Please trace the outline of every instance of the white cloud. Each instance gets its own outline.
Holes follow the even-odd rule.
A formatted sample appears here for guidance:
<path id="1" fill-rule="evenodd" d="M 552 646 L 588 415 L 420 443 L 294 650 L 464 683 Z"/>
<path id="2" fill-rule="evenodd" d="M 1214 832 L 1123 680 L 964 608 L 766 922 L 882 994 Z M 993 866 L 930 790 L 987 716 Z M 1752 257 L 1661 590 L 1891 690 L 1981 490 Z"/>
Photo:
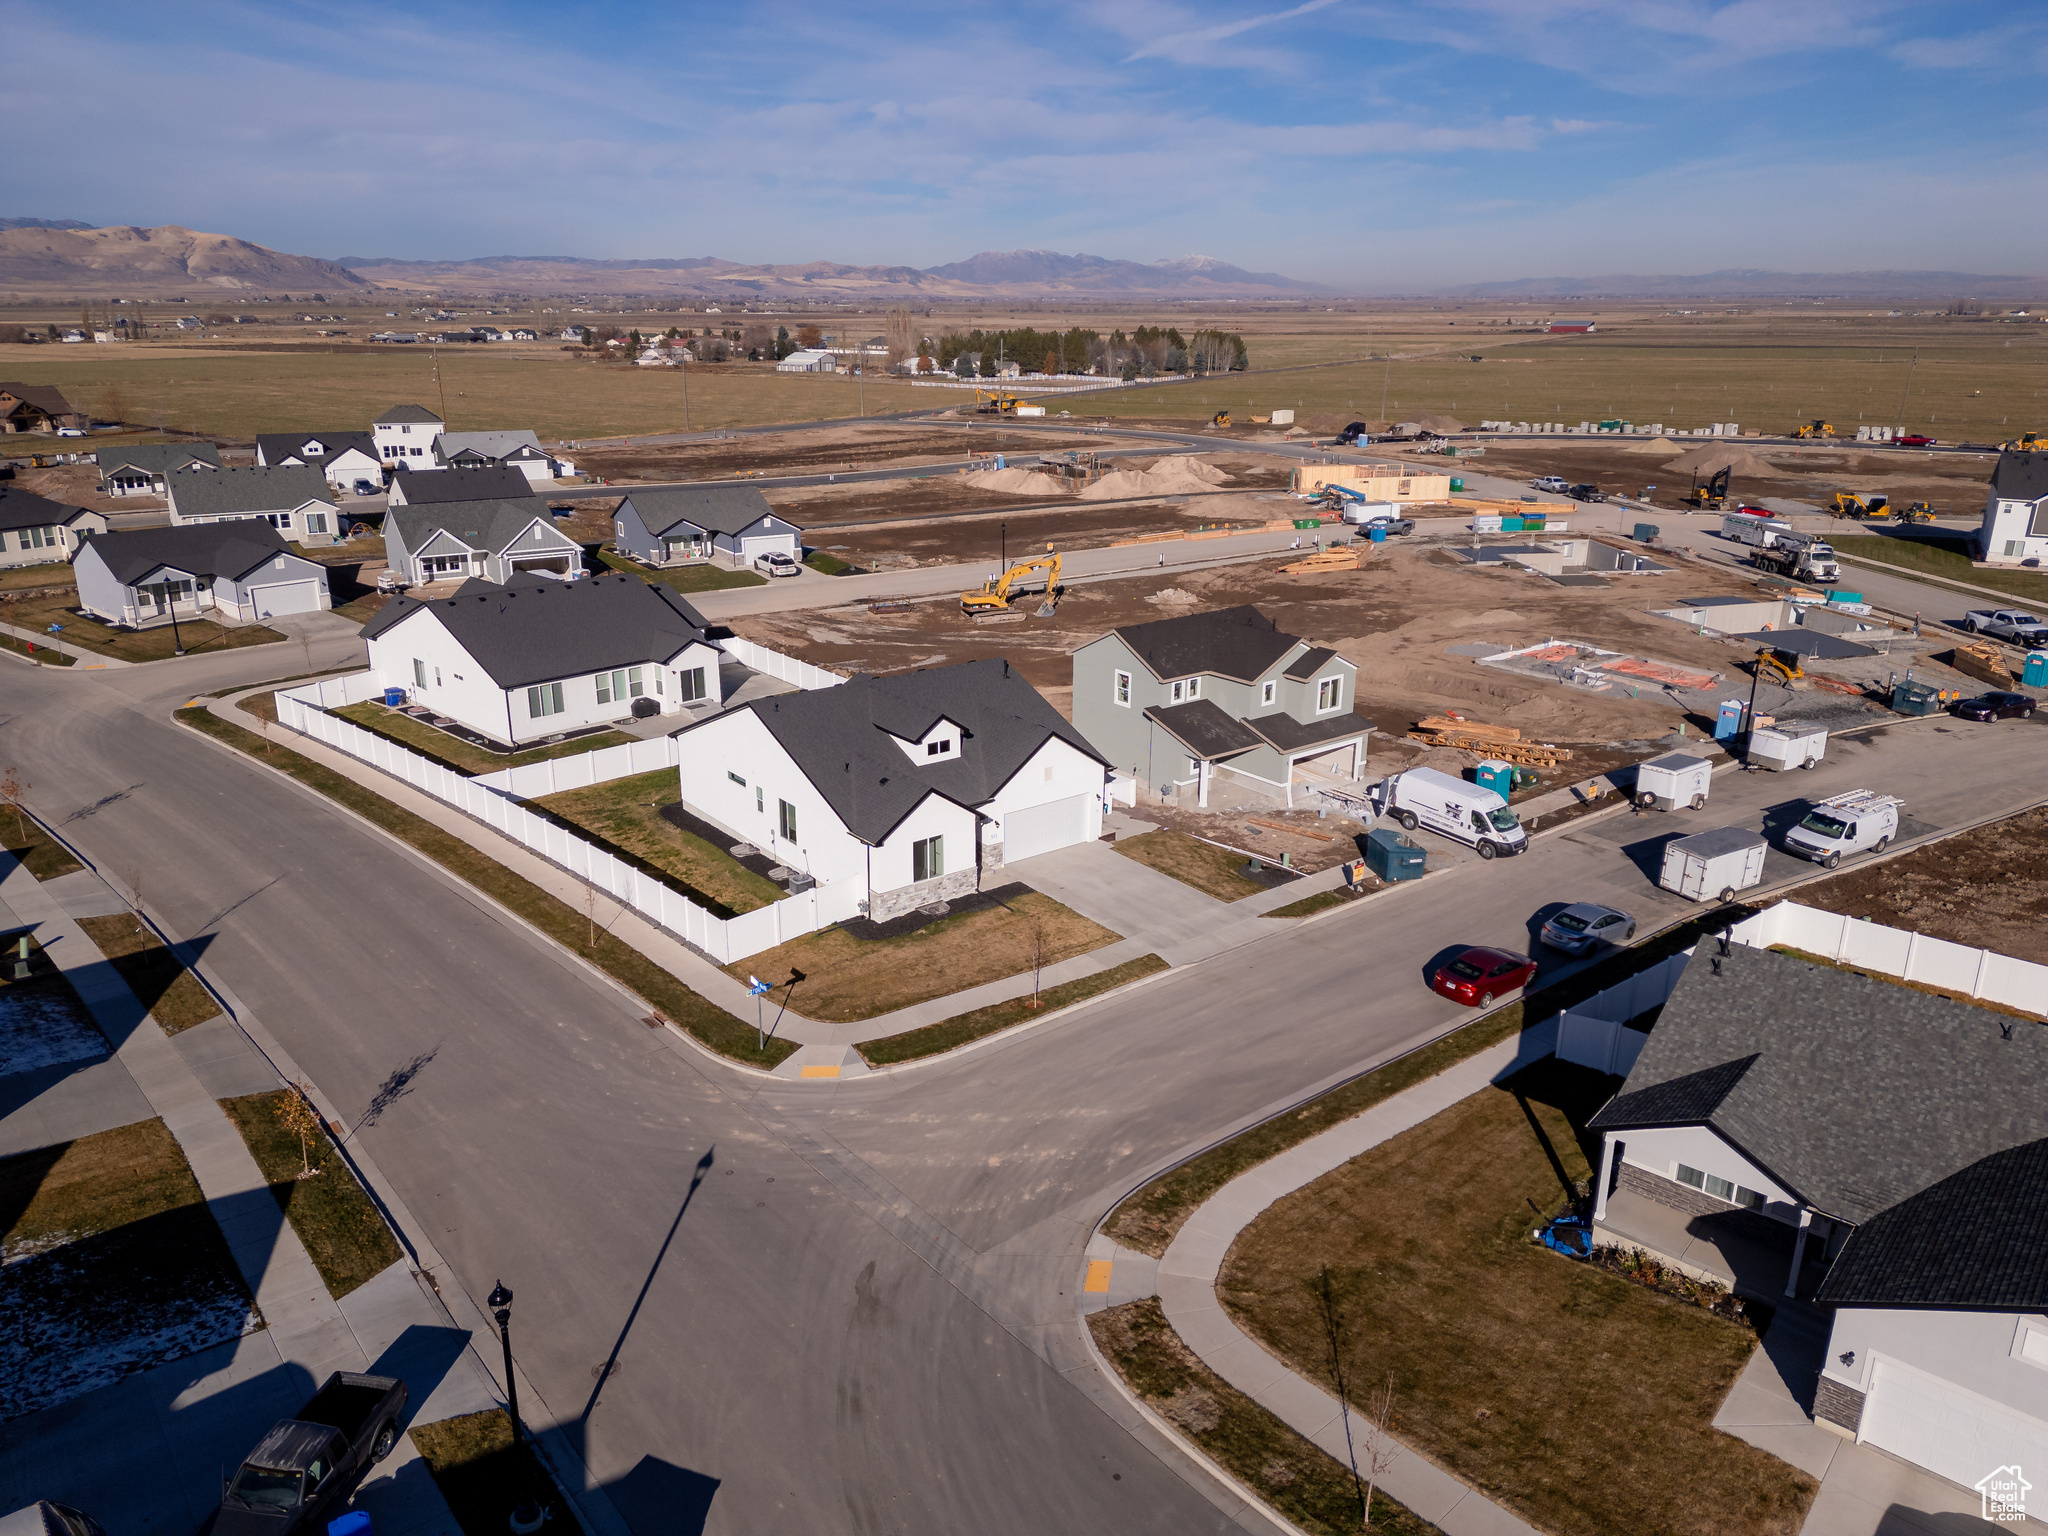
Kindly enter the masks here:
<path id="1" fill-rule="evenodd" d="M 1266 13 L 1206 27 L 1191 27 L 1154 38 L 1133 52 L 1123 62 L 1127 64 L 1154 57 L 1166 58 L 1184 64 L 1220 62 L 1213 46 L 1255 29 L 1290 20 L 1328 8 L 1337 0 L 1306 0 L 1306 2 L 1284 11 Z"/>

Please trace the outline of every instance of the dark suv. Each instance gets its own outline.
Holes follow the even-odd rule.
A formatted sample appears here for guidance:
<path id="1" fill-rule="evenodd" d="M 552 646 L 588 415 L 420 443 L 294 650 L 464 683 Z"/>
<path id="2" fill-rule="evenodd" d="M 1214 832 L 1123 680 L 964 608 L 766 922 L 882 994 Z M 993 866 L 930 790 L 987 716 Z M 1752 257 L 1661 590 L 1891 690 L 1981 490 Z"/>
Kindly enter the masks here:
<path id="1" fill-rule="evenodd" d="M 2007 719 L 2028 719 L 2035 711 L 2035 701 L 2027 696 L 2009 692 L 1996 691 L 1958 701 L 1950 707 L 1950 713 L 1960 719 L 1984 722 L 1992 722 Z"/>
<path id="2" fill-rule="evenodd" d="M 1583 502 L 1603 502 L 1607 499 L 1606 494 L 1591 484 L 1580 484 L 1571 487 L 1566 494 L 1573 499 Z"/>

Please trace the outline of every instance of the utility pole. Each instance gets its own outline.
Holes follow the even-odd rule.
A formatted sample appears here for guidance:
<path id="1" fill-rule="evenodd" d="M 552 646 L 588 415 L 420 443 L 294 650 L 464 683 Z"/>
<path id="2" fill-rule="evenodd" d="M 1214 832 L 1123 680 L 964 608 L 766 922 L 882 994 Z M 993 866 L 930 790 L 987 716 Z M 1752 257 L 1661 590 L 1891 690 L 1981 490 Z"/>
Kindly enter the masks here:
<path id="1" fill-rule="evenodd" d="M 1901 435 L 1903 428 L 1903 416 L 1910 390 L 1910 384 L 1914 371 L 1917 367 L 1917 347 L 1913 353 L 1905 386 L 1902 393 L 1894 436 Z"/>
<path id="2" fill-rule="evenodd" d="M 1383 378 L 1382 410 L 1380 419 L 1384 424 L 1387 420 L 1387 403 L 1390 380 L 1392 356 L 1390 349 L 1386 362 L 1386 368 Z"/>

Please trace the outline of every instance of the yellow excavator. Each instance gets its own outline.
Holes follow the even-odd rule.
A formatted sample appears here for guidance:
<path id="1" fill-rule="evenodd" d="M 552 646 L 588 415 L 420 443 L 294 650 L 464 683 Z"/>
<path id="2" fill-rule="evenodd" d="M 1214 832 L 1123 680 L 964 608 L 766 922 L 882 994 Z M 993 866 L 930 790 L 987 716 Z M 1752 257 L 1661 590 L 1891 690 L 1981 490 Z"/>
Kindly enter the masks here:
<path id="1" fill-rule="evenodd" d="M 2036 432 L 2029 431 L 2000 445 L 2002 451 L 2026 452 L 2048 450 L 2048 439 Z"/>
<path id="2" fill-rule="evenodd" d="M 1006 391 L 987 391 L 976 388 L 976 412 L 984 414 L 995 414 L 1001 416 L 1013 416 L 1020 402 L 1018 397 Z"/>
<path id="3" fill-rule="evenodd" d="M 1886 492 L 1865 494 L 1842 492 L 1835 494 L 1832 516 L 1860 521 L 1885 519 L 1893 515 Z"/>
<path id="4" fill-rule="evenodd" d="M 1831 425 L 1820 419 L 1813 419 L 1809 424 L 1797 428 L 1793 434 L 1797 439 L 1822 438 L 1832 438 L 1835 434 L 1835 430 Z"/>
<path id="5" fill-rule="evenodd" d="M 980 589 L 961 593 L 962 614 L 977 619 L 1001 617 L 1011 613 L 1010 603 L 1014 596 L 1043 588 L 1047 599 L 1036 612 L 1040 617 L 1052 615 L 1062 591 L 1060 583 L 1062 557 L 1048 546 L 1048 554 L 1015 565 L 1000 575 L 988 579 Z"/>
<path id="6" fill-rule="evenodd" d="M 1700 510 L 1717 511 L 1724 509 L 1729 493 L 1731 467 L 1725 466 L 1703 482 L 1695 474 L 1692 488 L 1686 499 L 1686 505 Z"/>

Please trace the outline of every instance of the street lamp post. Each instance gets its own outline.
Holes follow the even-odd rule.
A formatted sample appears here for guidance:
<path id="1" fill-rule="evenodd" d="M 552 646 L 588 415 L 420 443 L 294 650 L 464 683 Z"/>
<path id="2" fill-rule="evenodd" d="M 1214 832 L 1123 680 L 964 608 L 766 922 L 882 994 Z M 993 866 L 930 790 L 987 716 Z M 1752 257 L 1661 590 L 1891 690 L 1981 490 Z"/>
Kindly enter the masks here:
<path id="1" fill-rule="evenodd" d="M 545 1522 L 545 1514 L 532 1496 L 527 1469 L 524 1433 L 517 1400 L 517 1391 L 509 1333 L 510 1309 L 515 1294 L 499 1280 L 487 1299 L 500 1332 L 515 1464 L 514 1477 L 519 1496 L 510 1516 L 509 1524 L 514 1536 L 532 1536 Z"/>
<path id="2" fill-rule="evenodd" d="M 1753 667 L 1752 689 L 1744 722 L 1745 731 L 1743 753 L 1743 763 L 1746 769 L 1751 765 L 1751 744 L 1754 728 L 1754 705 L 1763 667 L 1763 660 L 1768 648 L 1760 646 Z"/>

